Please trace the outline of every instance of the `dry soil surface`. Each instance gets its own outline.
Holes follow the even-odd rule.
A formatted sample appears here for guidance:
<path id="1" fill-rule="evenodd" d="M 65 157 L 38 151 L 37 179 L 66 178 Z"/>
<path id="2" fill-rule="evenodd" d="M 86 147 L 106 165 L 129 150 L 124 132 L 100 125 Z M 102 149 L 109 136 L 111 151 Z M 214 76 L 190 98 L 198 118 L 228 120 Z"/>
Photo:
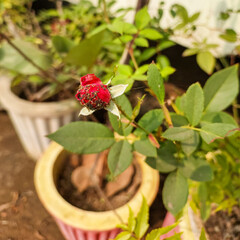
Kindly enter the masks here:
<path id="1" fill-rule="evenodd" d="M 55 223 L 51 217 L 42 206 L 35 192 L 33 181 L 33 173 L 35 165 L 35 162 L 28 157 L 24 151 L 15 132 L 8 116 L 5 112 L 0 111 L 0 240 L 64 240 Z"/>

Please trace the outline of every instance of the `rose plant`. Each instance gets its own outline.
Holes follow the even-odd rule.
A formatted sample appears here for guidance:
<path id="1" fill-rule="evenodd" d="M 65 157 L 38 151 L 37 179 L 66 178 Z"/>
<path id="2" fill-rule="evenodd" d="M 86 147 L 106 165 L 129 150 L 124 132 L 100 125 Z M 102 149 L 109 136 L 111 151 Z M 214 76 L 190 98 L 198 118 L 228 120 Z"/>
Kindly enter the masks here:
<path id="1" fill-rule="evenodd" d="M 204 200 L 198 197 L 206 190 L 216 189 L 214 182 L 220 170 L 223 171 L 224 161 L 218 160 L 218 170 L 215 164 L 215 159 L 221 158 L 223 152 L 232 171 L 238 176 L 238 172 L 235 164 L 230 164 L 229 155 L 237 155 L 228 152 L 238 137 L 234 132 L 239 129 L 238 123 L 230 115 L 223 111 L 229 107 L 239 93 L 238 72 L 237 64 L 213 74 L 207 81 L 203 88 L 198 82 L 190 86 L 185 94 L 175 99 L 166 99 L 165 94 L 164 82 L 174 71 L 166 56 L 162 55 L 161 51 L 175 44 L 168 40 L 168 33 L 156 27 L 156 19 L 151 18 L 146 7 L 137 12 L 134 24 L 127 23 L 122 16 L 116 18 L 105 9 L 104 19 L 88 25 L 89 29 L 83 34 L 84 30 L 79 32 L 74 19 L 68 11 L 73 10 L 74 14 L 78 14 L 79 8 L 75 7 L 69 10 L 62 7 L 63 15 L 58 11 L 41 13 L 40 20 L 44 26 L 44 30 L 51 34 L 44 47 L 44 42 L 39 43 L 40 38 L 36 37 L 25 42 L 14 40 L 6 34 L 1 35 L 5 41 L 0 50 L 3 57 L 0 61 L 0 65 L 16 73 L 14 85 L 23 84 L 24 78 L 38 86 L 42 85 L 46 89 L 33 97 L 39 96 L 43 99 L 51 97 L 62 89 L 71 88 L 70 97 L 74 95 L 76 79 L 81 75 L 79 88 L 76 93 L 76 97 L 82 106 L 81 115 L 86 116 L 105 108 L 108 112 L 107 127 L 102 123 L 80 121 L 68 124 L 48 136 L 53 140 L 62 145 L 68 151 L 79 154 L 98 153 L 108 149 L 108 166 L 110 173 L 110 178 L 114 179 L 132 163 L 133 155 L 135 151 L 145 156 L 145 161 L 153 168 L 157 169 L 161 173 L 168 173 L 163 190 L 163 201 L 166 208 L 175 215 L 179 214 L 185 205 L 189 194 L 189 185 L 196 184 L 199 192 L 192 202 L 196 209 L 204 204 Z M 141 81 L 141 88 L 145 88 L 146 92 L 137 100 L 137 104 L 132 106 L 128 98 L 134 89 L 135 81 Z M 130 57 L 129 65 L 124 61 L 120 61 L 117 70 L 112 70 L 123 54 L 124 48 Z M 225 189 L 216 203 L 223 209 L 225 204 L 220 204 L 229 193 Z M 85 16 L 99 16 L 98 8 L 91 8 L 89 13 L 86 9 Z M 147 102 L 150 98 L 144 96 L 152 96 L 159 106 L 151 109 L 152 104 Z M 203 218 L 209 215 L 209 203 L 202 211 Z M 234 203 L 240 199 L 236 194 L 228 200 Z M 205 194 L 205 199 L 215 199 L 215 194 Z M 149 106 L 149 110 L 141 112 L 143 103 Z M 152 57 L 157 64 L 145 64 Z M 9 56 L 14 60 L 12 65 L 8 64 Z M 185 12 L 180 6 L 175 13 Z M 233 188 L 238 189 L 237 181 L 234 181 Z M 19 59 L 24 67 L 18 68 Z M 188 21 L 192 17 L 196 19 L 198 15 L 188 17 Z M 53 20 L 52 25 L 47 24 L 49 20 Z M 53 54 L 50 59 L 47 52 Z M 68 81 L 74 79 L 74 85 Z M 206 45 L 207 49 L 215 47 Z M 31 48 L 33 55 L 28 52 Z M 29 44 L 32 40 L 35 45 Z"/>
<path id="2" fill-rule="evenodd" d="M 174 215 L 178 214 L 186 204 L 188 196 L 188 181 L 208 182 L 213 180 L 213 169 L 206 154 L 212 151 L 211 143 L 224 139 L 239 130 L 238 125 L 230 115 L 222 111 L 228 107 L 238 94 L 238 84 L 237 65 L 221 70 L 210 77 L 203 88 L 197 83 L 190 86 L 185 94 L 170 103 L 174 112 L 170 112 L 166 106 L 165 91 L 162 77 L 157 66 L 153 63 L 148 66 L 147 81 L 149 92 L 159 100 L 159 108 L 150 110 L 137 120 L 137 116 L 143 99 L 139 99 L 138 103 L 133 109 L 125 95 L 112 99 L 115 96 L 109 97 L 109 92 L 105 97 L 105 92 L 108 87 L 101 84 L 98 79 L 89 74 L 81 79 L 81 85 L 76 96 L 85 108 L 79 113 L 91 114 L 93 110 L 103 108 L 110 109 L 105 105 L 110 103 L 110 99 L 114 101 L 120 113 L 120 117 L 115 113 L 108 112 L 111 128 L 115 131 L 114 135 L 109 128 L 99 123 L 80 121 L 66 125 L 48 137 L 64 146 L 69 151 L 80 154 L 101 152 L 105 149 L 110 148 L 108 156 L 108 166 L 113 178 L 124 171 L 132 162 L 133 150 L 146 156 L 146 162 L 152 167 L 163 173 L 169 173 L 163 188 L 163 201 L 166 208 Z M 126 87 L 120 86 L 121 94 Z M 87 78 L 90 86 L 84 84 Z M 95 83 L 100 84 L 98 88 Z M 91 92 L 96 90 L 95 94 Z"/>

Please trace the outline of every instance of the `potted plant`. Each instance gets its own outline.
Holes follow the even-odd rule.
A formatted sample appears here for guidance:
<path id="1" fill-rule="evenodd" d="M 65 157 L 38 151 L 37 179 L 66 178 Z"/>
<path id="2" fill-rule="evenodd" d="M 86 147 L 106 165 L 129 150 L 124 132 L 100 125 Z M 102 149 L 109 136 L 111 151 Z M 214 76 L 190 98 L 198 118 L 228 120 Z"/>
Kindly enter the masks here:
<path id="1" fill-rule="evenodd" d="M 36 189 L 40 199 L 49 212 L 54 216 L 62 232 L 67 239 L 107 239 L 114 238 L 119 231 L 115 228 L 117 223 L 125 223 L 128 216 L 128 205 L 133 209 L 135 215 L 140 208 L 142 196 L 147 197 L 147 203 L 151 204 L 155 197 L 158 190 L 159 180 L 159 175 L 157 171 L 151 168 L 144 163 L 143 158 L 133 154 L 131 144 L 132 141 L 131 136 L 127 136 L 132 130 L 131 126 L 125 128 L 127 124 L 122 125 L 117 119 L 121 117 L 118 109 L 121 105 L 121 113 L 125 115 L 124 108 L 128 113 L 132 112 L 131 107 L 126 97 L 122 96 L 120 105 L 113 100 L 123 93 L 128 85 L 118 85 L 110 87 L 104 84 L 93 74 L 89 74 L 81 78 L 81 85 L 76 95 L 77 99 L 85 106 L 79 114 L 87 115 L 98 109 L 105 108 L 112 113 L 112 125 L 120 131 L 124 131 L 126 136 L 115 135 L 106 127 L 99 123 L 80 121 L 66 125 L 53 134 L 49 135 L 50 138 L 63 144 L 64 148 L 55 143 L 53 143 L 37 164 L 34 177 Z M 75 153 L 82 154 L 98 153 L 110 148 L 108 155 L 108 163 L 111 179 L 115 178 L 129 167 L 135 158 L 141 170 L 141 182 L 137 191 L 131 199 L 124 205 L 110 211 L 98 212 L 82 210 L 73 206 L 63 199 L 56 188 L 59 173 L 63 167 L 63 162 L 66 158 L 67 150 Z M 83 184 L 84 178 L 91 178 L 93 182 L 87 185 L 99 185 L 99 180 L 94 181 L 100 177 L 95 175 L 93 170 L 99 161 L 104 161 L 97 154 L 95 165 L 94 164 L 88 173 L 88 168 L 82 167 L 77 174 L 77 186 Z M 62 142 L 65 138 L 66 141 Z"/>
<path id="2" fill-rule="evenodd" d="M 69 122 L 76 120 L 79 108 L 77 102 L 72 97 L 73 93 L 77 87 L 78 82 L 76 76 L 78 72 L 84 73 L 86 69 L 91 69 L 95 60 L 103 62 L 92 68 L 99 73 L 103 73 L 105 69 L 121 56 L 118 51 L 110 56 L 105 49 L 99 52 L 104 39 L 111 39 L 109 35 L 104 35 L 103 31 L 91 37 L 86 37 L 86 33 L 90 32 L 97 25 L 103 20 L 100 16 L 100 11 L 89 2 L 83 2 L 78 5 L 72 5 L 67 8 L 63 7 L 61 1 L 57 1 L 56 5 L 56 9 L 47 10 L 36 16 L 32 6 L 32 2 L 26 1 L 23 5 L 9 1 L 11 2 L 3 6 L 1 13 L 3 24 L 1 31 L 1 57 L 0 66 L 3 70 L 2 75 L 0 80 L 1 102 L 5 109 L 9 114 L 19 136 L 25 150 L 33 159 L 37 160 L 48 146 L 49 140 L 44 136 L 55 131 L 61 126 Z M 77 15 L 80 22 L 85 22 L 80 25 L 76 20 Z M 15 18 L 18 11 L 19 17 Z M 26 18 L 27 13 L 31 18 Z M 94 52 L 90 50 L 94 47 Z"/>
<path id="3" fill-rule="evenodd" d="M 227 69 L 238 61 L 239 52 L 238 47 L 239 40 L 235 23 L 240 19 L 231 2 L 226 9 L 225 5 L 218 6 L 219 2 L 213 2 L 199 6 L 195 2 L 192 6 L 191 3 L 187 4 L 184 2 L 170 3 L 165 2 L 161 5 L 162 17 L 160 21 L 160 26 L 166 29 L 170 34 L 170 38 L 179 44 L 189 48 L 184 50 L 182 54 L 184 57 L 195 55 L 198 66 L 209 75 L 221 69 Z M 229 230 L 227 226 L 223 224 L 224 220 L 220 219 L 234 219 L 234 215 L 239 211 L 239 198 L 237 189 L 238 185 L 234 182 L 230 183 L 227 179 L 238 178 L 239 174 L 236 170 L 239 157 L 238 148 L 238 132 L 233 136 L 224 138 L 223 140 L 217 139 L 206 148 L 206 146 L 202 146 L 207 158 L 213 171 L 213 180 L 206 183 L 190 184 L 190 190 L 189 211 L 185 211 L 185 217 L 190 218 L 192 232 L 196 234 L 196 239 L 200 237 L 201 227 L 196 229 L 197 223 L 202 222 L 200 226 L 204 225 L 209 235 L 210 239 L 214 239 L 213 234 L 217 238 L 228 236 L 238 236 L 239 233 L 234 230 Z M 238 102 L 239 98 L 239 90 L 237 90 L 236 98 L 231 100 L 233 100 L 231 108 L 226 111 L 231 112 L 236 122 L 236 127 L 239 128 L 239 106 Z M 166 219 L 173 220 L 168 223 L 174 222 L 173 216 L 168 213 Z M 234 229 L 237 224 L 232 220 L 233 224 L 229 228 Z M 214 232 L 213 224 L 216 229 L 225 229 L 223 230 Z M 220 223 L 221 227 L 216 226 L 216 222 Z M 215 12 L 215 14 L 208 14 L 211 12 Z M 195 217 L 199 221 L 194 221 Z M 227 209 L 229 214 L 225 213 Z M 230 20 L 234 18 L 234 22 Z M 223 166 L 223 162 L 227 165 Z"/>
<path id="4" fill-rule="evenodd" d="M 212 142 L 216 143 L 220 139 L 231 135 L 238 129 L 238 125 L 232 116 L 222 111 L 228 107 L 238 94 L 238 65 L 231 66 L 212 75 L 207 81 L 203 88 L 197 83 L 190 86 L 185 94 L 175 99 L 165 99 L 164 80 L 162 76 L 164 72 L 161 68 L 162 59 L 157 63 L 139 67 L 139 63 L 145 58 L 144 54 L 136 58 L 137 52 L 134 44 L 139 35 L 143 34 L 148 35 L 149 30 L 144 31 L 149 22 L 149 16 L 145 7 L 135 17 L 136 26 L 126 24 L 119 19 L 107 26 L 111 31 L 118 33 L 126 39 L 126 34 L 123 30 L 127 25 L 133 31 L 137 31 L 135 37 L 127 44 L 129 53 L 131 58 L 130 65 L 119 65 L 118 74 L 113 74 L 111 84 L 128 84 L 126 91 L 131 89 L 135 79 L 145 81 L 147 92 L 145 103 L 149 95 L 154 97 L 158 103 L 154 109 L 148 110 L 142 117 L 138 116 L 145 97 L 140 98 L 133 109 L 125 96 L 113 99 L 114 93 L 108 93 L 109 89 L 108 85 L 104 84 L 97 78 L 88 76 L 81 79 L 80 89 L 77 93 L 77 98 L 83 106 L 79 114 L 88 115 L 99 109 L 104 108 L 112 112 L 109 117 L 112 127 L 117 134 L 114 135 L 100 125 L 93 123 L 85 123 L 79 122 L 70 124 L 60 129 L 49 137 L 62 145 L 68 150 L 80 154 L 86 153 L 99 152 L 110 147 L 110 151 L 108 155 L 108 163 L 111 174 L 116 174 L 122 171 L 131 163 L 133 150 L 145 155 L 147 164 L 163 173 L 169 173 L 164 184 L 163 193 L 163 200 L 166 208 L 174 215 L 179 214 L 187 203 L 189 192 L 189 179 L 198 182 L 210 182 L 213 178 L 213 167 L 206 156 L 208 152 L 212 152 L 213 148 L 205 148 Z M 166 103 L 172 107 L 173 113 L 168 110 Z M 86 79 L 89 84 L 84 84 Z M 106 26 L 98 26 L 102 28 L 106 28 Z"/>
<path id="5" fill-rule="evenodd" d="M 162 78 L 158 67 L 152 63 L 148 69 L 148 84 L 152 94 L 157 98 L 162 109 L 154 109 L 147 112 L 136 122 L 136 117 L 139 112 L 142 100 L 141 98 L 133 110 L 125 97 L 115 98 L 117 90 L 123 93 L 123 84 L 112 87 L 102 84 L 100 80 L 93 75 L 88 75 L 81 78 L 81 84 L 76 96 L 84 107 L 79 114 L 88 115 L 99 109 L 104 108 L 110 111 L 109 118 L 113 129 L 118 133 L 114 135 L 98 124 L 87 122 L 76 122 L 65 126 L 49 136 L 53 140 L 61 144 L 69 151 L 82 154 L 102 151 L 107 148 L 111 147 L 108 156 L 108 165 L 112 176 L 122 171 L 132 162 L 132 149 L 146 156 L 146 162 L 152 167 L 164 173 L 169 173 L 163 187 L 163 201 L 166 208 L 174 215 L 178 214 L 187 203 L 189 188 L 187 179 L 199 182 L 211 181 L 213 177 L 213 171 L 206 157 L 205 145 L 232 134 L 239 128 L 233 117 L 221 111 L 231 103 L 238 93 L 238 86 L 237 65 L 227 68 L 212 75 L 203 88 L 197 83 L 190 86 L 186 93 L 177 99 L 175 103 L 170 102 L 176 113 L 170 113 L 165 104 L 164 96 L 165 92 Z M 167 129 L 163 131 L 162 123 L 166 124 Z M 222 99 L 223 93 L 227 96 Z"/>

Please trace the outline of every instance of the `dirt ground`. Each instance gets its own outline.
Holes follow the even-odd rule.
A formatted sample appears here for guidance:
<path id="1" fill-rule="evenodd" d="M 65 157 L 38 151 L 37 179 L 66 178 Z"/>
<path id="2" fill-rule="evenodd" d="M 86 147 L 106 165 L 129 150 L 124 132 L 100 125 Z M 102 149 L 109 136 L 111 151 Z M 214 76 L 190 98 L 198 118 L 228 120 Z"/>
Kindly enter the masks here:
<path id="1" fill-rule="evenodd" d="M 64 240 L 55 223 L 51 217 L 42 206 L 35 192 L 33 181 L 33 175 L 35 164 L 35 162 L 28 157 L 24 151 L 20 143 L 8 116 L 4 111 L 0 111 L 0 240 Z"/>

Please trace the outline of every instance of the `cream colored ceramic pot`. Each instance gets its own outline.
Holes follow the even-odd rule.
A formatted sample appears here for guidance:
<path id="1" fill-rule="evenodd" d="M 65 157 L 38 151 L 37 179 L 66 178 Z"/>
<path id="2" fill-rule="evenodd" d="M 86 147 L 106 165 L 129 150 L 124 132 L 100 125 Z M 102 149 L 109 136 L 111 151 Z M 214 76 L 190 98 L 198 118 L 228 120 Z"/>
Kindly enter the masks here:
<path id="1" fill-rule="evenodd" d="M 116 216 L 113 211 L 96 212 L 83 210 L 73 206 L 61 197 L 56 188 L 56 181 L 64 161 L 68 153 L 63 148 L 63 147 L 54 142 L 53 142 L 37 163 L 35 170 L 34 180 L 37 193 L 42 203 L 52 216 L 54 217 L 66 239 L 76 240 L 83 239 L 102 239 L 100 240 L 114 238 L 118 232 L 116 225 L 120 223 L 119 219 Z M 130 206 L 135 214 L 139 212 L 142 201 L 142 197 L 145 196 L 149 205 L 152 203 L 156 196 L 159 186 L 159 173 L 147 165 L 142 157 L 136 156 L 141 169 L 142 181 L 138 191 L 130 201 L 125 205 L 116 209 L 116 212 L 126 223 L 129 215 L 129 208 Z"/>

